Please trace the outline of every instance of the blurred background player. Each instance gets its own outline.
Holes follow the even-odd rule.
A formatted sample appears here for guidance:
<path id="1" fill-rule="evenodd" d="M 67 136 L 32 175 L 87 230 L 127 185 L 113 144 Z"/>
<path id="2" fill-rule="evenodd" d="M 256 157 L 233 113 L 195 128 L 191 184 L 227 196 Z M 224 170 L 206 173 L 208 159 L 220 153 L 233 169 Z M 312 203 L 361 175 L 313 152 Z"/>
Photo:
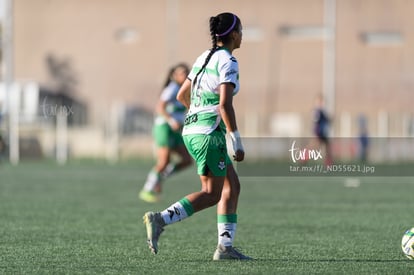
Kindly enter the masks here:
<path id="1" fill-rule="evenodd" d="M 323 145 L 325 146 L 326 158 L 324 159 L 325 165 L 330 165 L 333 161 L 330 142 L 329 137 L 329 129 L 331 122 L 331 120 L 328 115 L 324 108 L 324 100 L 322 94 L 318 94 L 315 100 L 314 115 L 314 135 L 316 136 L 316 140 L 317 146 Z"/>
<path id="2" fill-rule="evenodd" d="M 209 19 L 212 48 L 202 53 L 197 59 L 188 78 L 181 87 L 177 97 L 189 109 L 183 130 L 183 137 L 187 148 L 197 163 L 197 169 L 201 182 L 201 190 L 187 195 L 161 212 L 146 212 L 143 219 L 146 225 L 148 246 L 155 255 L 158 251 L 158 239 L 165 226 L 183 220 L 197 212 L 217 204 L 217 216 L 218 244 L 213 256 L 213 260 L 246 260 L 251 259 L 233 248 L 233 241 L 235 236 L 237 223 L 237 208 L 240 190 L 240 184 L 238 176 L 227 153 L 225 133 L 229 132 L 234 152 L 234 161 L 240 161 L 244 160 L 244 152 L 237 126 L 235 112 L 233 106 L 233 97 L 239 90 L 239 67 L 236 59 L 232 54 L 234 50 L 240 47 L 242 38 L 242 26 L 239 18 L 231 13 L 222 13 Z"/>
<path id="3" fill-rule="evenodd" d="M 186 111 L 186 107 L 179 102 L 176 98 L 178 92 L 189 72 L 188 66 L 184 63 L 180 63 L 170 69 L 169 73 L 162 92 L 156 107 L 156 116 L 153 129 L 153 135 L 157 149 L 156 154 L 157 160 L 155 165 L 148 174 L 145 184 L 139 194 L 139 198 L 147 202 L 155 202 L 159 201 L 162 187 L 162 182 L 172 174 L 185 168 L 192 164 L 192 159 L 186 149 L 182 138 L 181 133 Z M 172 153 L 176 153 L 180 159 L 177 164 L 171 160 Z"/>
<path id="4" fill-rule="evenodd" d="M 368 131 L 368 124 L 366 116 L 364 114 L 360 114 L 358 118 L 359 138 L 359 158 L 361 162 L 366 162 L 368 157 L 369 138 Z"/>

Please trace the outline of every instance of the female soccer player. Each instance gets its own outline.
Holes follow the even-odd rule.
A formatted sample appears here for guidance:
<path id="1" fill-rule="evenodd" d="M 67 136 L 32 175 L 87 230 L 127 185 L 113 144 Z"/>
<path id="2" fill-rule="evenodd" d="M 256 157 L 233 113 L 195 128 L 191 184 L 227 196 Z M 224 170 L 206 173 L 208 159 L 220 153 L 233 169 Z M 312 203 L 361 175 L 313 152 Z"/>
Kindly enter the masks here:
<path id="1" fill-rule="evenodd" d="M 160 212 L 146 212 L 143 218 L 146 228 L 149 248 L 155 255 L 158 251 L 158 239 L 165 226 L 182 220 L 203 209 L 217 205 L 218 239 L 218 245 L 213 256 L 214 260 L 230 259 L 243 260 L 251 259 L 233 248 L 233 241 L 235 236 L 237 221 L 237 206 L 240 189 L 240 182 L 227 152 L 225 134 L 228 130 L 234 151 L 234 161 L 240 161 L 244 160 L 244 151 L 239 133 L 237 128 L 235 112 L 232 104 L 233 96 L 239 91 L 239 70 L 237 60 L 232 54 L 234 50 L 240 47 L 242 38 L 242 27 L 240 19 L 232 13 L 222 13 L 210 18 L 210 31 L 212 42 L 212 48 L 204 52 L 197 58 L 187 79 L 181 88 L 177 96 L 178 100 L 189 108 L 185 121 L 183 131 L 183 136 L 186 147 L 197 163 L 197 170 L 201 180 L 201 191 L 189 194 L 166 209 Z"/>
<path id="2" fill-rule="evenodd" d="M 324 109 L 324 102 L 322 94 L 318 94 L 316 99 L 314 113 L 314 133 L 316 137 L 316 141 L 318 145 L 325 145 L 326 154 L 325 165 L 331 165 L 333 161 L 332 157 L 331 148 L 328 132 L 329 130 L 330 119 Z"/>
<path id="3" fill-rule="evenodd" d="M 155 120 L 155 124 L 153 128 L 153 134 L 157 148 L 157 161 L 155 165 L 149 173 L 145 185 L 139 194 L 139 198 L 147 202 L 156 202 L 160 200 L 161 189 L 161 185 L 163 181 L 172 174 L 185 168 L 192 164 L 192 159 L 185 147 L 181 134 L 182 127 L 184 122 L 186 107 L 177 101 L 176 97 L 180 87 L 186 79 L 189 72 L 188 65 L 181 63 L 172 68 L 169 73 L 165 84 L 156 108 L 157 115 Z M 176 164 L 171 161 L 171 154 L 174 152 L 180 156 L 180 162 Z"/>

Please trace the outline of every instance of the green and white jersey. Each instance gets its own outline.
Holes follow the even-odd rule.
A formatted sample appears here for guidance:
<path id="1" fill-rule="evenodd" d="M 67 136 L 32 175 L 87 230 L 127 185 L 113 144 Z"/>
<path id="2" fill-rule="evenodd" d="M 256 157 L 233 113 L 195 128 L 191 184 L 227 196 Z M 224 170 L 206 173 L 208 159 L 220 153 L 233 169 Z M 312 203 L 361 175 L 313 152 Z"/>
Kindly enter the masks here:
<path id="1" fill-rule="evenodd" d="M 183 124 L 185 119 L 186 109 L 184 105 L 183 105 L 176 99 L 180 86 L 177 82 L 171 81 L 163 90 L 159 99 L 167 103 L 166 106 L 166 112 L 175 120 L 181 124 Z M 155 124 L 160 124 L 167 123 L 163 115 L 157 115 L 155 120 Z"/>
<path id="2" fill-rule="evenodd" d="M 229 53 L 226 49 L 221 48 L 214 53 L 206 67 L 198 76 L 197 83 L 193 83 L 191 90 L 191 102 L 189 110 L 186 116 L 182 135 L 201 134 L 209 134 L 219 127 L 225 131 L 224 123 L 222 122 L 219 110 L 219 99 L 220 101 L 219 88 L 220 84 L 227 83 L 231 83 L 235 86 L 233 96 L 239 91 L 239 70 L 236 58 Z M 188 77 L 192 82 L 201 68 L 210 50 L 207 50 L 197 58 Z"/>

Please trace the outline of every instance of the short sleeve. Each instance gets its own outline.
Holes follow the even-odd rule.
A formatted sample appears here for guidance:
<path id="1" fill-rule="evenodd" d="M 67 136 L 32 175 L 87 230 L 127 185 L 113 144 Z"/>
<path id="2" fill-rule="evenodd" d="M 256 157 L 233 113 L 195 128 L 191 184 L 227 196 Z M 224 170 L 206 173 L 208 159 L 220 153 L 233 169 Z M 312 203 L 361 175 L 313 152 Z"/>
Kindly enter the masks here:
<path id="1" fill-rule="evenodd" d="M 219 77 L 219 82 L 222 83 L 233 83 L 235 87 L 235 92 L 238 91 L 239 85 L 239 70 L 238 63 L 235 57 L 231 56 L 222 63 L 220 64 L 219 62 L 219 69 L 218 67 Z"/>
<path id="2" fill-rule="evenodd" d="M 161 94 L 160 99 L 165 102 L 170 102 L 175 100 L 176 98 L 177 84 L 173 82 L 169 82 L 171 83 L 166 87 L 163 90 Z"/>
<path id="3" fill-rule="evenodd" d="M 237 62 L 236 58 L 232 57 L 220 66 L 222 67 L 220 68 L 219 69 L 220 79 L 220 83 L 224 83 L 229 82 L 236 84 L 237 84 L 239 75 L 239 66 Z"/>

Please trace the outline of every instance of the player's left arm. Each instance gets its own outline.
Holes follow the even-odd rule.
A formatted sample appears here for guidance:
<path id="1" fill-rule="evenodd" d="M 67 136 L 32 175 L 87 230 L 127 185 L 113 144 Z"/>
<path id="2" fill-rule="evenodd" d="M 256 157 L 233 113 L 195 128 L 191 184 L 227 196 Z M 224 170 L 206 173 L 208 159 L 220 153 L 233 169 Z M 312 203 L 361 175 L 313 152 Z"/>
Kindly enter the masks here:
<path id="1" fill-rule="evenodd" d="M 219 108 L 222 119 L 230 136 L 233 149 L 235 153 L 234 160 L 238 161 L 242 161 L 244 158 L 244 151 L 243 146 L 241 140 L 240 134 L 237 127 L 235 111 L 233 105 L 233 97 L 235 93 L 238 89 L 238 65 L 237 61 L 233 56 L 231 58 L 222 63 L 218 65 L 219 70 L 220 80 L 219 92 L 220 96 Z"/>
<path id="2" fill-rule="evenodd" d="M 234 85 L 231 83 L 222 83 L 219 88 L 220 96 L 219 108 L 222 119 L 226 127 L 227 131 L 232 132 L 237 131 L 237 127 L 235 113 L 233 105 L 233 95 Z"/>
<path id="3" fill-rule="evenodd" d="M 233 144 L 233 149 L 235 153 L 234 158 L 235 161 L 243 161 L 244 157 L 244 150 L 241 142 L 241 138 L 237 128 L 236 118 L 234 109 L 233 104 L 233 99 L 234 83 L 222 83 L 219 88 L 220 96 L 219 109 L 222 119 L 231 138 L 232 146 Z"/>

